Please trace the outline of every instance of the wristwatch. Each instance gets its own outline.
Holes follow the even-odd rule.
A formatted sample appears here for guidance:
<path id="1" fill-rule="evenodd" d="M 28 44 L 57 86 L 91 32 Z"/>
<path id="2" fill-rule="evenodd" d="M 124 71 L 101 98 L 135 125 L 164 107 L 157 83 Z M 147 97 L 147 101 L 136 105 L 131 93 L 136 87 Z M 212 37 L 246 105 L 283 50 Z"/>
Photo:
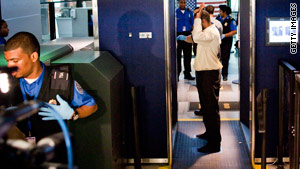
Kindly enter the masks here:
<path id="1" fill-rule="evenodd" d="M 79 114 L 77 110 L 75 110 L 74 113 L 73 117 L 72 115 L 72 120 L 77 120 L 79 118 Z"/>

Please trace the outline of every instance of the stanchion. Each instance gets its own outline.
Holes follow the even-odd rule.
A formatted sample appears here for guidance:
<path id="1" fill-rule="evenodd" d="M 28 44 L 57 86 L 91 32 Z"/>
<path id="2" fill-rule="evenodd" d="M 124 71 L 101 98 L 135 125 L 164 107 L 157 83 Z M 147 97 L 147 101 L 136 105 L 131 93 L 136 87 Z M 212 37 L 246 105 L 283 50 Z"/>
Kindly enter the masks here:
<path id="1" fill-rule="evenodd" d="M 266 129 L 267 123 L 266 119 L 267 105 L 268 90 L 267 89 L 263 89 L 259 94 L 257 97 L 256 102 L 257 100 L 257 105 L 258 123 L 258 132 L 262 134 L 262 138 L 261 155 L 261 169 L 266 169 L 266 145 L 267 141 L 266 136 L 267 134 Z"/>
<path id="2" fill-rule="evenodd" d="M 137 106 L 136 91 L 136 87 L 131 87 L 131 95 L 132 99 L 133 113 L 134 131 L 135 150 L 135 154 L 134 161 L 135 169 L 141 169 L 141 157 L 140 148 L 139 135 L 138 114 Z"/>

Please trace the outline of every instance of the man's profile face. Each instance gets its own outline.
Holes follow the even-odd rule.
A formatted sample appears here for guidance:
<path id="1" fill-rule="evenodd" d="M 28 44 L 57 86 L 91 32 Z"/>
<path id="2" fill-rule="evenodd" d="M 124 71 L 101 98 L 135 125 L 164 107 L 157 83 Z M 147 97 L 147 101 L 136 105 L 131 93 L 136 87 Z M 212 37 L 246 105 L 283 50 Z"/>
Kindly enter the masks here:
<path id="1" fill-rule="evenodd" d="M 0 35 L 3 37 L 7 37 L 9 33 L 9 31 L 8 26 L 6 22 L 3 22 L 1 26 L 1 27 Z"/>
<path id="2" fill-rule="evenodd" d="M 7 67 L 18 67 L 18 70 L 12 73 L 13 76 L 17 78 L 28 78 L 32 72 L 33 66 L 33 62 L 32 57 L 25 53 L 24 53 L 23 49 L 19 47 L 19 48 L 13 50 L 7 51 L 4 52 L 4 56 L 8 63 Z"/>
<path id="3" fill-rule="evenodd" d="M 181 10 L 184 10 L 186 6 L 186 1 L 184 0 L 180 0 L 179 2 L 179 6 Z"/>

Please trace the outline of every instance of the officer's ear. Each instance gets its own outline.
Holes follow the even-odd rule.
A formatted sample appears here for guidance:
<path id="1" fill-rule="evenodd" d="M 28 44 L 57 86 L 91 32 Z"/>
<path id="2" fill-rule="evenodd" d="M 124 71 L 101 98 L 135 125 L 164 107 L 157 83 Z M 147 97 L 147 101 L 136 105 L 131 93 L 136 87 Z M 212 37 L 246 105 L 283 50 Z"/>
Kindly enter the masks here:
<path id="1" fill-rule="evenodd" d="M 39 57 L 37 52 L 33 52 L 30 57 L 33 63 L 34 62 L 39 61 Z"/>

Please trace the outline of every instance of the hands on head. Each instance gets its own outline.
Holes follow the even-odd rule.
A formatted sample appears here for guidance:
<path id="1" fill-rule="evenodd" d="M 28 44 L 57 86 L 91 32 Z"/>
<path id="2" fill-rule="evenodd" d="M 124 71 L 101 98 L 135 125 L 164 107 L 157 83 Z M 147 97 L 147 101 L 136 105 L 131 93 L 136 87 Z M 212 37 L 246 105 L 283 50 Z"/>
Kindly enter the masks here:
<path id="1" fill-rule="evenodd" d="M 195 18 L 201 18 L 201 14 L 204 7 L 205 7 L 205 3 L 203 2 L 202 2 L 198 10 L 197 8 L 197 12 L 198 11 Z"/>
<path id="2" fill-rule="evenodd" d="M 202 10 L 205 6 L 205 2 L 202 2 L 199 9 L 201 9 Z"/>

